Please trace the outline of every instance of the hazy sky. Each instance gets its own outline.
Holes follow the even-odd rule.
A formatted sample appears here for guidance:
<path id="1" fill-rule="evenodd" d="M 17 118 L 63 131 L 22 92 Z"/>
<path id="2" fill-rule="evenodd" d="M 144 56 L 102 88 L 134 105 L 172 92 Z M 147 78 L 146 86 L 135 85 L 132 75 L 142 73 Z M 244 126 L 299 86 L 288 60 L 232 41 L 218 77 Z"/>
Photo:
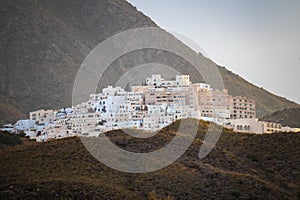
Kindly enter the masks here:
<path id="1" fill-rule="evenodd" d="M 300 103 L 300 0 L 293 0 L 209 0 L 205 1 L 197 0 L 129 0 L 129 2 L 135 6 L 154 21 L 162 28 L 178 32 L 190 38 L 202 47 L 211 59 L 217 63 L 238 74 L 247 80 L 276 94 Z"/>

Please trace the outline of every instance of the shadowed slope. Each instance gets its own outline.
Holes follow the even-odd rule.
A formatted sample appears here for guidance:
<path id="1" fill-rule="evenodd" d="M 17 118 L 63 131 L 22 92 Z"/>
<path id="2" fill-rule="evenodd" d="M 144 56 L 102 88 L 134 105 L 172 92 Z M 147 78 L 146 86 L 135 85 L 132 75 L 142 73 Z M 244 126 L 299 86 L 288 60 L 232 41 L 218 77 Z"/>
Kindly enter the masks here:
<path id="1" fill-rule="evenodd" d="M 224 131 L 216 146 L 210 154 L 202 160 L 198 160 L 198 152 L 208 126 L 207 122 L 201 122 L 198 134 L 191 147 L 179 160 L 165 168 L 157 171 L 144 174 L 132 174 L 120 172 L 109 168 L 94 159 L 82 145 L 79 138 L 71 138 L 43 143 L 31 143 L 7 149 L 0 152 L 0 199 L 6 198 L 39 199 L 85 198 L 118 199 L 145 199 L 151 191 L 155 191 L 158 197 L 165 197 L 169 195 L 175 199 L 235 199 L 239 198 L 250 199 L 298 199 L 300 194 L 300 174 L 299 170 L 300 142 L 300 134 L 274 134 L 268 135 L 236 134 L 228 130 Z M 121 147 L 133 151 L 144 152 L 159 148 L 172 139 L 180 122 L 176 122 L 166 128 L 157 136 L 143 140 L 134 138 L 119 131 L 107 133 L 111 140 Z M 192 119 L 191 124 L 196 123 Z"/>

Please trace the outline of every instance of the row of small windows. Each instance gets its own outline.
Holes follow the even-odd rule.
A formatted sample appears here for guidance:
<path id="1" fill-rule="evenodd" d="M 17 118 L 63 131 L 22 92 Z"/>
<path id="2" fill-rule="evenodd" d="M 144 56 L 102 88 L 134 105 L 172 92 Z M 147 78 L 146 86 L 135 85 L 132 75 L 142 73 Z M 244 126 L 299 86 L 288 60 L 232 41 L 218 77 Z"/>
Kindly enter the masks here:
<path id="1" fill-rule="evenodd" d="M 241 102 L 248 102 L 248 100 L 251 104 L 252 102 L 252 100 L 243 99 L 245 100 L 239 99 L 233 99 L 234 102 L 238 101 Z"/>
<path id="2" fill-rule="evenodd" d="M 252 107 L 252 104 L 241 104 L 233 103 L 233 105 L 245 106 L 249 106 Z"/>
<path id="3" fill-rule="evenodd" d="M 281 124 L 271 123 L 268 122 L 267 125 L 267 127 L 273 128 L 277 128 L 281 129 L 282 128 Z"/>
<path id="4" fill-rule="evenodd" d="M 249 131 L 250 130 L 250 126 L 248 125 L 243 125 L 245 126 L 241 125 L 237 125 L 237 130 L 248 130 Z"/>
<path id="5" fill-rule="evenodd" d="M 240 115 L 234 114 L 229 116 L 231 116 L 231 118 L 239 118 L 237 117 L 242 118 L 248 118 L 248 116 L 249 115 Z M 249 117 L 251 119 L 254 117 L 251 115 Z"/>
<path id="6" fill-rule="evenodd" d="M 249 107 L 240 107 L 235 106 L 233 107 L 234 109 L 247 110 L 248 108 Z M 250 108 L 248 109 L 252 110 L 254 108 Z"/>
<path id="7" fill-rule="evenodd" d="M 252 112 L 244 112 L 244 114 L 249 114 L 249 115 L 253 114 L 254 116 L 254 113 Z M 243 112 L 241 111 L 238 113 L 243 114 Z M 236 109 L 235 111 L 234 109 L 234 113 L 237 113 Z"/>

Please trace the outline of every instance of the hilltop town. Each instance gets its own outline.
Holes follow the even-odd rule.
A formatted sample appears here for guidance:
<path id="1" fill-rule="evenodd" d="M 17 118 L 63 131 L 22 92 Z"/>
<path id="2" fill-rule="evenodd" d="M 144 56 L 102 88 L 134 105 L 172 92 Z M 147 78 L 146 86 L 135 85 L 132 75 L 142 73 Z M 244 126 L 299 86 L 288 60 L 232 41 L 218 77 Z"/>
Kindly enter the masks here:
<path id="1" fill-rule="evenodd" d="M 203 83 L 191 83 L 189 75 L 176 75 L 175 80 L 164 80 L 161 75 L 153 75 L 147 79 L 139 86 L 132 86 L 131 91 L 126 91 L 122 88 L 109 86 L 103 89 L 101 94 L 91 94 L 89 100 L 69 108 L 65 108 L 58 110 L 38 110 L 29 113 L 29 119 L 22 119 L 17 121 L 15 125 L 8 124 L 1 130 L 13 132 L 23 132 L 32 139 L 40 142 L 55 139 L 77 136 L 97 136 L 102 133 L 112 130 L 121 129 L 140 129 L 148 131 L 156 131 L 169 125 L 178 119 L 191 118 L 200 119 L 216 123 L 238 132 L 262 134 L 266 133 L 289 132 L 300 132 L 299 128 L 284 127 L 278 123 L 259 121 L 256 117 L 255 101 L 242 96 L 233 96 L 229 94 L 227 89 L 212 89 L 209 84 Z"/>

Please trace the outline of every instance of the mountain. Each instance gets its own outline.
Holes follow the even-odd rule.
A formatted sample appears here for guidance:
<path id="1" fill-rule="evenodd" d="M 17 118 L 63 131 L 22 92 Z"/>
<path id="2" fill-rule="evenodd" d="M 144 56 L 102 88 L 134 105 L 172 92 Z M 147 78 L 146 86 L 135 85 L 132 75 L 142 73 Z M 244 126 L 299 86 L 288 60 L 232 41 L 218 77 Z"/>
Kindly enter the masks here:
<path id="1" fill-rule="evenodd" d="M 5 0 L 1 1 L 0 14 L 0 26 L 1 30 L 0 45 L 0 71 L 0 97 L 1 121 L 3 122 L 15 120 L 20 115 L 14 114 L 10 114 L 5 107 L 16 108 L 11 112 L 20 113 L 26 113 L 32 110 L 40 108 L 56 108 L 71 105 L 71 98 L 73 83 L 78 69 L 81 63 L 90 50 L 94 48 L 96 44 L 115 33 L 131 28 L 146 26 L 156 26 L 153 22 L 124 1 L 99 0 L 76 0 L 78 1 L 66 0 L 60 1 L 44 0 L 40 1 L 32 0 Z M 5 111 L 6 115 L 2 115 Z M 10 118 L 6 118 L 9 114 Z"/>
<path id="2" fill-rule="evenodd" d="M 168 197 L 174 199 L 300 199 L 300 170 L 299 166 L 300 144 L 300 134 L 292 133 L 285 133 L 257 135 L 253 134 L 238 134 L 225 129 L 213 150 L 203 159 L 198 159 L 198 153 L 209 124 L 200 120 L 199 130 L 196 138 L 185 154 L 172 164 L 160 170 L 142 174 L 134 174 L 116 171 L 97 161 L 85 148 L 79 138 L 70 138 L 50 141 L 45 143 L 28 142 L 22 145 L 7 148 L 0 151 L 0 199 L 7 199 L 145 199 L 149 196 L 163 199 Z M 180 121 L 177 121 L 154 136 L 146 139 L 133 137 L 120 131 L 113 131 L 106 134 L 112 142 L 125 149 L 136 152 L 149 152 L 162 147 L 171 140 L 178 129 Z M 189 120 L 190 125 L 195 127 L 196 120 Z"/>
<path id="3" fill-rule="evenodd" d="M 268 121 L 270 121 L 280 123 L 284 126 L 295 127 L 295 128 L 300 127 L 300 108 L 292 108 L 290 109 L 286 109 L 278 111 L 275 112 L 264 117 L 263 116 L 263 120 Z"/>
<path id="4" fill-rule="evenodd" d="M 2 0 L 0 10 L 0 87 L 0 124 L 11 122 L 22 117 L 30 111 L 42 108 L 59 108 L 71 105 L 72 90 L 75 77 L 80 65 L 89 52 L 100 42 L 116 33 L 133 28 L 157 26 L 153 21 L 124 0 Z M 258 117 L 286 108 L 298 107 L 299 105 L 284 98 L 276 96 L 249 83 L 237 75 L 219 66 L 225 85 L 232 94 L 244 95 L 256 100 Z M 137 64 L 146 63 L 153 58 L 166 64 L 170 64 L 183 73 L 191 74 L 193 82 L 198 82 L 202 80 L 200 76 L 196 76 L 191 66 L 173 55 L 159 51 L 146 50 L 134 52 L 130 55 L 121 58 L 112 64 L 112 70 L 107 75 L 100 86 L 100 88 L 116 80 L 124 73 L 128 71 Z M 202 57 L 207 62 L 208 58 Z"/>

